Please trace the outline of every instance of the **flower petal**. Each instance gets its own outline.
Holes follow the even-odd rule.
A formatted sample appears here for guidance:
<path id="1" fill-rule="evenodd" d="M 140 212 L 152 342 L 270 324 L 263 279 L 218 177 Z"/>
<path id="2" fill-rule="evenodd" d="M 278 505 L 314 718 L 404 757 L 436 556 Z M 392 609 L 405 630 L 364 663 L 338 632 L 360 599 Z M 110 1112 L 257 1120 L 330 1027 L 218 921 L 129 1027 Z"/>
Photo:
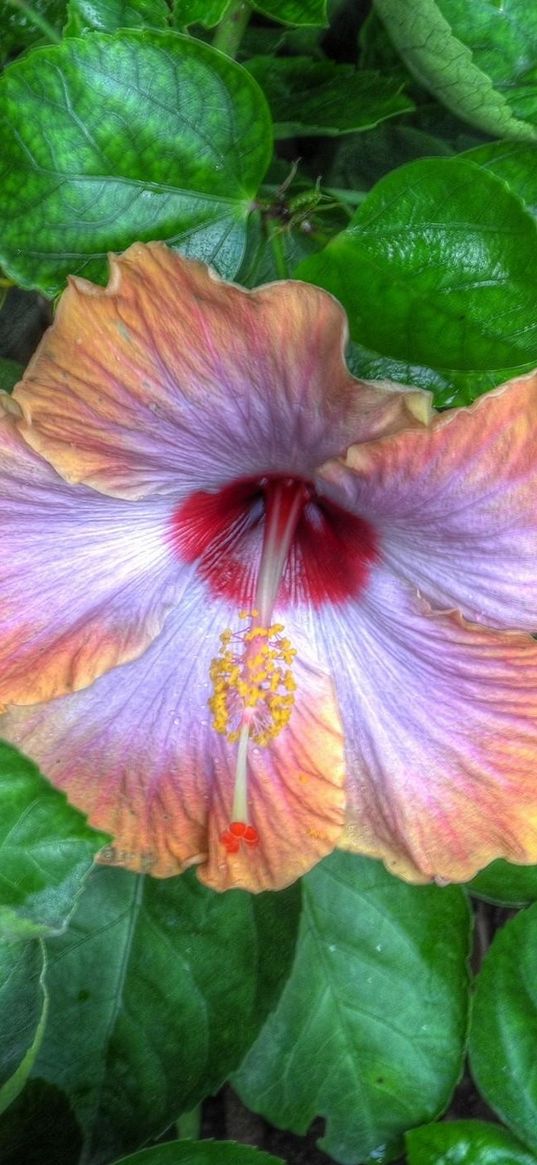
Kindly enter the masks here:
<path id="1" fill-rule="evenodd" d="M 535 434 L 537 430 L 537 372 L 512 381 L 476 401 L 472 408 L 455 410 L 437 417 L 429 429 L 404 431 L 371 445 L 350 448 L 345 464 L 325 466 L 324 474 L 345 497 L 344 504 L 365 518 L 372 517 L 380 541 L 383 560 L 421 591 L 436 608 L 458 607 L 468 619 L 498 628 L 537 629 L 537 459 L 535 455 Z"/>
<path id="2" fill-rule="evenodd" d="M 428 394 L 388 384 L 374 386 L 353 379 L 342 360 L 347 328 L 343 310 L 329 294 L 310 285 L 287 281 L 248 291 L 217 279 L 204 264 L 184 259 L 159 243 L 134 245 L 120 258 L 111 258 L 111 280 L 106 290 L 76 277 L 62 298 L 54 322 L 14 394 L 27 420 L 23 435 L 68 481 L 85 482 L 105 492 L 134 498 L 154 491 L 212 489 L 233 478 L 274 471 L 311 476 L 316 466 L 345 450 L 350 440 L 362 440 L 403 425 L 427 420 Z"/>
<path id="3" fill-rule="evenodd" d="M 494 631 L 466 623 L 457 612 L 435 613 L 404 584 L 380 567 L 373 568 L 369 588 L 360 603 L 318 613 L 335 680 L 347 747 L 347 825 L 341 847 L 382 858 L 395 873 L 412 881 L 429 880 L 466 881 L 491 860 L 501 856 L 518 863 L 537 863 L 537 643 L 523 633 Z"/>
<path id="4" fill-rule="evenodd" d="M 192 587 L 188 597 L 167 621 L 160 636 L 140 658 L 107 674 L 85 691 L 33 709 L 14 709 L 0 720 L 0 734 L 37 760 L 43 771 L 96 826 L 113 834 L 114 844 L 102 855 L 105 861 L 162 876 L 175 875 L 188 865 L 201 862 L 200 878 L 218 891 L 234 885 L 253 891 L 279 888 L 293 881 L 334 848 L 344 825 L 344 748 L 330 677 L 305 659 L 296 665 L 297 700 L 290 722 L 270 748 L 252 748 L 250 755 L 249 799 L 251 819 L 261 837 L 258 847 L 228 855 L 220 840 L 231 819 L 237 748 L 212 729 L 208 706 L 210 661 L 218 653 L 219 636 L 230 616 L 225 604 L 208 604 L 204 590 Z"/>
<path id="5" fill-rule="evenodd" d="M 68 486 L 47 463 L 33 453 L 19 435 L 14 418 L 3 411 L 0 398 L 0 539 L 2 547 L 0 566 L 0 703 L 36 703 L 86 686 L 106 670 L 141 653 L 158 633 L 168 613 L 180 596 L 190 570 L 180 566 L 167 537 L 170 505 L 160 498 L 151 502 L 128 502 L 107 498 L 82 486 Z"/>

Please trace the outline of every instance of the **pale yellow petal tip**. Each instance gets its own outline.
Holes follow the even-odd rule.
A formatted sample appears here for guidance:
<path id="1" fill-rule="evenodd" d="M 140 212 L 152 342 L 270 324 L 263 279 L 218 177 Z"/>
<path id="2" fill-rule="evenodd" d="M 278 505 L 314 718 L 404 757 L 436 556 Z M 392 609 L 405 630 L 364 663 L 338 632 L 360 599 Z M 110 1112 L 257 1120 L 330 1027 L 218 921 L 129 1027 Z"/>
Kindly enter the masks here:
<path id="1" fill-rule="evenodd" d="M 0 390 L 0 414 L 11 416 L 18 420 L 22 418 L 23 414 L 22 410 L 16 399 L 5 391 Z"/>
<path id="2" fill-rule="evenodd" d="M 417 421 L 425 426 L 430 425 L 436 411 L 433 407 L 431 393 L 423 390 L 411 390 L 405 396 L 404 400 L 406 408 Z"/>

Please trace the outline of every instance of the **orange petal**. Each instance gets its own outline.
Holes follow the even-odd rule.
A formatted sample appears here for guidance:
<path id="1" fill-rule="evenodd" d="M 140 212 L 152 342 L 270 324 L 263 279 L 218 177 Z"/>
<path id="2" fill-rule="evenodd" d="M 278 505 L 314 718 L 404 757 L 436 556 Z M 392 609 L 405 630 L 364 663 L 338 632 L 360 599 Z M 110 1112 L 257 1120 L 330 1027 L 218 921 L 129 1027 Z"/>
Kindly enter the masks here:
<path id="1" fill-rule="evenodd" d="M 329 677 L 312 664 L 296 660 L 297 702 L 288 726 L 269 747 L 253 748 L 249 759 L 249 805 L 252 824 L 259 834 L 258 846 L 242 845 L 236 854 L 228 854 L 221 838 L 231 821 L 237 749 L 213 729 L 208 706 L 210 657 L 218 651 L 218 633 L 230 619 L 225 605 L 207 604 L 202 593 L 193 593 L 190 602 L 169 617 L 160 636 L 139 659 L 110 672 L 84 691 L 31 709 L 14 709 L 0 720 L 0 734 L 34 759 L 47 777 L 87 814 L 91 823 L 113 835 L 113 843 L 102 855 L 102 860 L 165 878 L 199 862 L 201 879 L 219 891 L 234 886 L 254 891 L 283 888 L 334 848 L 344 825 L 344 757 L 341 729 Z"/>
<path id="2" fill-rule="evenodd" d="M 83 486 L 68 486 L 49 465 L 27 447 L 0 398 L 0 545 L 0 704 L 32 704 L 85 687 L 110 668 L 138 656 L 156 636 L 182 592 L 188 568 L 181 568 L 166 538 L 170 506 L 163 500 L 128 502 L 105 497 Z"/>
<path id="3" fill-rule="evenodd" d="M 338 486 L 338 501 L 371 522 L 378 531 L 384 561 L 437 608 L 458 607 L 467 618 L 486 625 L 530 631 L 537 630 L 537 459 L 535 451 L 537 424 L 537 372 L 511 381 L 477 400 L 470 408 L 454 410 L 436 417 L 428 429 L 402 431 L 383 440 L 350 448 L 345 461 L 323 467 L 323 476 Z"/>
<path id="4" fill-rule="evenodd" d="M 393 872 L 412 881 L 467 881 L 481 868 L 499 856 L 518 863 L 537 863 L 537 643 L 524 633 L 495 631 L 466 622 L 457 612 L 435 613 L 405 584 L 377 567 L 359 605 L 321 619 L 334 673 L 347 746 L 348 770 L 346 830 L 340 844 L 357 852 L 382 858 Z"/>
<path id="5" fill-rule="evenodd" d="M 184 259 L 161 244 L 136 243 L 120 258 L 112 257 L 110 282 L 106 290 L 74 277 L 58 306 L 55 323 L 43 340 L 14 396 L 27 421 L 21 430 L 29 444 L 47 458 L 68 481 L 86 483 L 111 494 L 131 498 L 169 489 L 194 490 L 260 472 L 287 472 L 310 477 L 317 466 L 352 442 L 427 420 L 429 394 L 389 384 L 381 386 L 355 380 L 347 371 L 342 357 L 347 336 L 344 312 L 329 294 L 310 285 L 287 281 L 248 291 L 219 280 L 201 263 Z"/>

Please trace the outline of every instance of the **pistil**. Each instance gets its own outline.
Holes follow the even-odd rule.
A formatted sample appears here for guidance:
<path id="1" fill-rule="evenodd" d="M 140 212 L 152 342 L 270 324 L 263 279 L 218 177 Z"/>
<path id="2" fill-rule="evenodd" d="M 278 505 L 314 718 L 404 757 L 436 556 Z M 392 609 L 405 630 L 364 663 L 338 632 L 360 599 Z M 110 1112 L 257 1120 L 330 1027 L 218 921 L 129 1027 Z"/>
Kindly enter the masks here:
<path id="1" fill-rule="evenodd" d="M 296 653 L 289 640 L 282 636 L 284 625 L 272 623 L 274 608 L 299 520 L 311 491 L 305 482 L 291 478 L 267 479 L 260 482 L 264 497 L 263 541 L 255 595 L 255 606 L 251 612 L 241 612 L 240 617 L 250 620 L 248 628 L 233 632 L 228 629 L 222 633 L 220 652 L 211 665 L 213 695 L 209 702 L 213 717 L 213 728 L 226 735 L 229 742 L 237 745 L 234 793 L 230 826 L 222 833 L 221 840 L 228 853 L 237 853 L 243 840 L 250 848 L 258 843 L 258 834 L 248 817 L 248 771 L 250 742 L 266 747 L 289 722 L 294 702 L 295 683 L 290 666 Z"/>

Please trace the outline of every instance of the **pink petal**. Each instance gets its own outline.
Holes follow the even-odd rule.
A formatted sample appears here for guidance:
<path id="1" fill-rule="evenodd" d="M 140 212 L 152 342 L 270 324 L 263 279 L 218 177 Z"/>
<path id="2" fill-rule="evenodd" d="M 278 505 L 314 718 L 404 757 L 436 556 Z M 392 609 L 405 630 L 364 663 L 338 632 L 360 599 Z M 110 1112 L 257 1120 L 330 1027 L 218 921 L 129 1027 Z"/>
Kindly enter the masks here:
<path id="1" fill-rule="evenodd" d="M 345 465 L 332 463 L 324 469 L 325 478 L 338 486 L 338 499 L 363 517 L 371 519 L 379 537 L 382 557 L 398 574 L 420 589 L 434 607 L 458 607 L 467 618 L 500 628 L 514 627 L 530 631 L 537 629 L 537 460 L 535 449 L 537 426 L 537 373 L 514 380 L 478 400 L 472 407 L 437 416 L 430 428 L 408 430 L 369 445 L 350 448 Z"/>
<path id="2" fill-rule="evenodd" d="M 311 477 L 317 465 L 343 451 L 351 440 L 360 440 L 427 418 L 428 394 L 392 385 L 371 385 L 355 380 L 346 370 L 343 358 L 347 324 L 342 309 L 330 295 L 314 286 L 288 281 L 248 291 L 217 279 L 203 264 L 184 259 L 161 244 L 135 244 L 120 258 L 111 258 L 111 279 L 107 289 L 74 278 L 60 303 L 54 325 L 47 334 L 15 394 L 29 424 L 21 430 L 31 446 L 45 456 L 68 481 L 83 482 L 121 497 L 136 497 L 157 491 L 190 492 L 219 486 L 225 481 L 271 471 Z"/>
<path id="3" fill-rule="evenodd" d="M 270 746 L 250 749 L 249 794 L 251 820 L 261 839 L 255 850 L 243 845 L 236 854 L 227 854 L 220 838 L 230 824 L 238 747 L 214 730 L 208 706 L 210 661 L 218 654 L 219 634 L 233 617 L 225 603 L 209 603 L 202 588 L 194 585 L 178 610 L 169 617 L 158 639 L 135 661 L 113 670 L 84 691 L 32 709 L 14 709 L 0 720 L 0 734 L 36 759 L 46 776 L 89 816 L 90 823 L 114 835 L 114 845 L 102 855 L 105 861 L 162 876 L 174 875 L 193 863 L 201 863 L 200 878 L 218 890 L 237 885 L 254 891 L 287 885 L 334 848 L 344 824 L 344 748 L 330 678 L 306 657 L 296 661 L 297 698 L 290 722 Z"/>
<path id="4" fill-rule="evenodd" d="M 166 501 L 128 502 L 106 498 L 82 486 L 68 486 L 47 463 L 33 453 L 21 438 L 12 417 L 0 412 L 0 545 L 0 703 L 34 703 L 87 686 L 107 669 L 139 655 L 157 634 L 170 610 L 179 599 L 191 569 L 181 570 L 167 539 L 170 505 Z"/>
<path id="5" fill-rule="evenodd" d="M 347 823 L 342 847 L 383 859 L 394 872 L 410 880 L 464 881 L 493 859 L 501 856 L 518 863 L 537 863 L 537 643 L 523 633 L 494 631 L 466 623 L 457 613 L 435 613 L 404 584 L 378 566 L 373 568 L 369 587 L 360 603 L 318 612 L 337 691 L 347 747 Z"/>

